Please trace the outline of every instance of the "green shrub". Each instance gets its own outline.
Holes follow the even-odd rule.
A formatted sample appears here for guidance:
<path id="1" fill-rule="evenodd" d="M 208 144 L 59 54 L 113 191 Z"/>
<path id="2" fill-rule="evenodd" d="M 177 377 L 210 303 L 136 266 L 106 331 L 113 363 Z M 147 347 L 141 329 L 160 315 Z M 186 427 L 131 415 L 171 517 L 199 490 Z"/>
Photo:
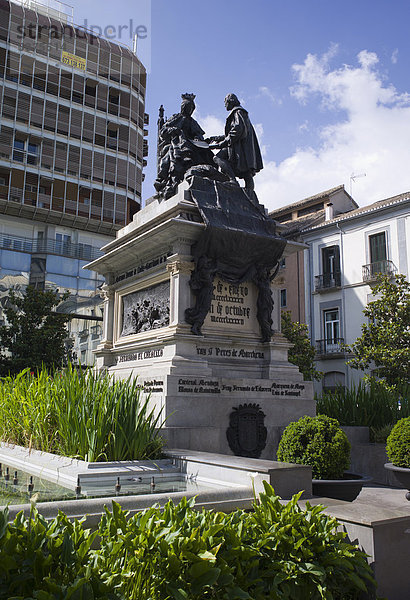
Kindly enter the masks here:
<path id="1" fill-rule="evenodd" d="M 396 466 L 406 468 L 410 468 L 410 416 L 399 420 L 393 428 L 387 440 L 386 451 L 390 461 Z"/>
<path id="2" fill-rule="evenodd" d="M 0 380 L 0 440 L 35 449 L 78 458 L 88 461 L 156 459 L 160 457 L 163 441 L 158 431 L 161 426 L 160 415 L 155 416 L 149 408 L 148 401 L 141 398 L 141 390 L 137 380 L 116 380 L 107 373 L 99 374 L 89 370 L 77 370 L 70 365 L 65 370 L 50 372 L 44 369 L 33 376 L 28 369 L 13 377 L 7 377 Z"/>
<path id="3" fill-rule="evenodd" d="M 277 455 L 279 461 L 308 465 L 312 466 L 312 475 L 314 479 L 341 479 L 344 471 L 349 466 L 350 444 L 345 433 L 340 429 L 338 421 L 322 414 L 315 417 L 304 416 L 296 422 L 290 423 L 285 429 L 279 444 Z"/>

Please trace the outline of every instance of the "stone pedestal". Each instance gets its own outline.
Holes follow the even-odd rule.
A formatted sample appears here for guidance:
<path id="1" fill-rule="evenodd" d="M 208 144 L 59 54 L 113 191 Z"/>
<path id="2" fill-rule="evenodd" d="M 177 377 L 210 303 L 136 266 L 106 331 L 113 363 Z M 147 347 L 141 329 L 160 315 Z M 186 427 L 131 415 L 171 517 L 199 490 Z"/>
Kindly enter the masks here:
<path id="1" fill-rule="evenodd" d="M 161 411 L 165 421 L 165 436 L 172 447 L 231 454 L 226 434 L 233 407 L 251 403 L 257 403 L 265 415 L 264 423 L 267 429 L 266 445 L 261 457 L 273 459 L 281 431 L 289 422 L 302 416 L 315 414 L 312 384 L 304 381 L 297 368 L 287 361 L 288 342 L 280 332 L 280 315 L 278 291 L 273 284 L 274 306 L 272 317 L 275 333 L 270 342 L 262 344 L 256 313 L 257 286 L 249 280 L 235 286 L 215 276 L 211 308 L 202 327 L 202 335 L 194 335 L 185 320 L 185 310 L 195 304 L 189 283 L 194 266 L 192 249 L 205 227 L 197 207 L 192 200 L 188 184 L 184 182 L 174 197 L 162 202 L 155 200 L 134 216 L 133 222 L 118 232 L 117 239 L 104 247 L 104 256 L 86 266 L 105 276 L 106 309 L 104 313 L 104 338 L 96 352 L 96 367 L 107 369 L 118 377 L 137 376 L 145 394 L 149 394 L 155 411 Z M 289 241 L 284 256 L 301 249 L 302 245 Z"/>

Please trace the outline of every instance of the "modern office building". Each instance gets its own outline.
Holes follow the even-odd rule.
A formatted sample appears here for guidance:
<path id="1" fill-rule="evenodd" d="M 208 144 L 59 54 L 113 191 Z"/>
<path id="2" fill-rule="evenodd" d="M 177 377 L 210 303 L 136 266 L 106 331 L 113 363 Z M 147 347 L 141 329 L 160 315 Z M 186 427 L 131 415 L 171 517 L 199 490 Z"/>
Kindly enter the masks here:
<path id="1" fill-rule="evenodd" d="M 91 359 L 90 351 L 98 342 L 101 313 L 98 289 L 102 282 L 94 273 L 82 270 L 82 266 L 98 255 L 100 248 L 115 236 L 115 232 L 129 222 L 140 207 L 143 170 L 147 153 L 145 101 L 146 71 L 136 55 L 127 47 L 105 39 L 74 25 L 72 10 L 58 2 L 11 1 L 0 0 L 0 302 L 4 302 L 9 288 L 30 284 L 71 291 L 72 297 L 62 309 L 92 318 L 72 322 L 72 329 L 77 331 L 76 353 L 83 362 Z"/>

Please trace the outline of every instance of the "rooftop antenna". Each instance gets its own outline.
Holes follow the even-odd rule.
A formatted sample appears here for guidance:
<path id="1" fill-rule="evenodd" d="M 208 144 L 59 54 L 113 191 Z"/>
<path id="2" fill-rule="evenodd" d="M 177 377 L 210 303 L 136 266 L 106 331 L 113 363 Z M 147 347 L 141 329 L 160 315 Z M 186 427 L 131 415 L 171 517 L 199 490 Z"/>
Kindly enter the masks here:
<path id="1" fill-rule="evenodd" d="M 361 178 L 366 176 L 366 173 L 357 174 L 351 173 L 350 178 L 350 196 L 352 196 L 352 183 L 356 181 L 357 178 Z"/>
<path id="2" fill-rule="evenodd" d="M 133 39 L 133 52 L 136 56 L 137 52 L 138 35 L 136 32 Z"/>

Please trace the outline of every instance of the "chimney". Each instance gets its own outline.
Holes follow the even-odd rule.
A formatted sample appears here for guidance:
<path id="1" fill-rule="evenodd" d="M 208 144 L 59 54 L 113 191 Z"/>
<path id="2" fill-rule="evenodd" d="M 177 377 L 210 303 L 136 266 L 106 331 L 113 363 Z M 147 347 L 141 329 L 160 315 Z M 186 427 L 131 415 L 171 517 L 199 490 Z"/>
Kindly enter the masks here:
<path id="1" fill-rule="evenodd" d="M 334 216 L 333 203 L 329 202 L 325 207 L 325 221 L 333 220 Z"/>

